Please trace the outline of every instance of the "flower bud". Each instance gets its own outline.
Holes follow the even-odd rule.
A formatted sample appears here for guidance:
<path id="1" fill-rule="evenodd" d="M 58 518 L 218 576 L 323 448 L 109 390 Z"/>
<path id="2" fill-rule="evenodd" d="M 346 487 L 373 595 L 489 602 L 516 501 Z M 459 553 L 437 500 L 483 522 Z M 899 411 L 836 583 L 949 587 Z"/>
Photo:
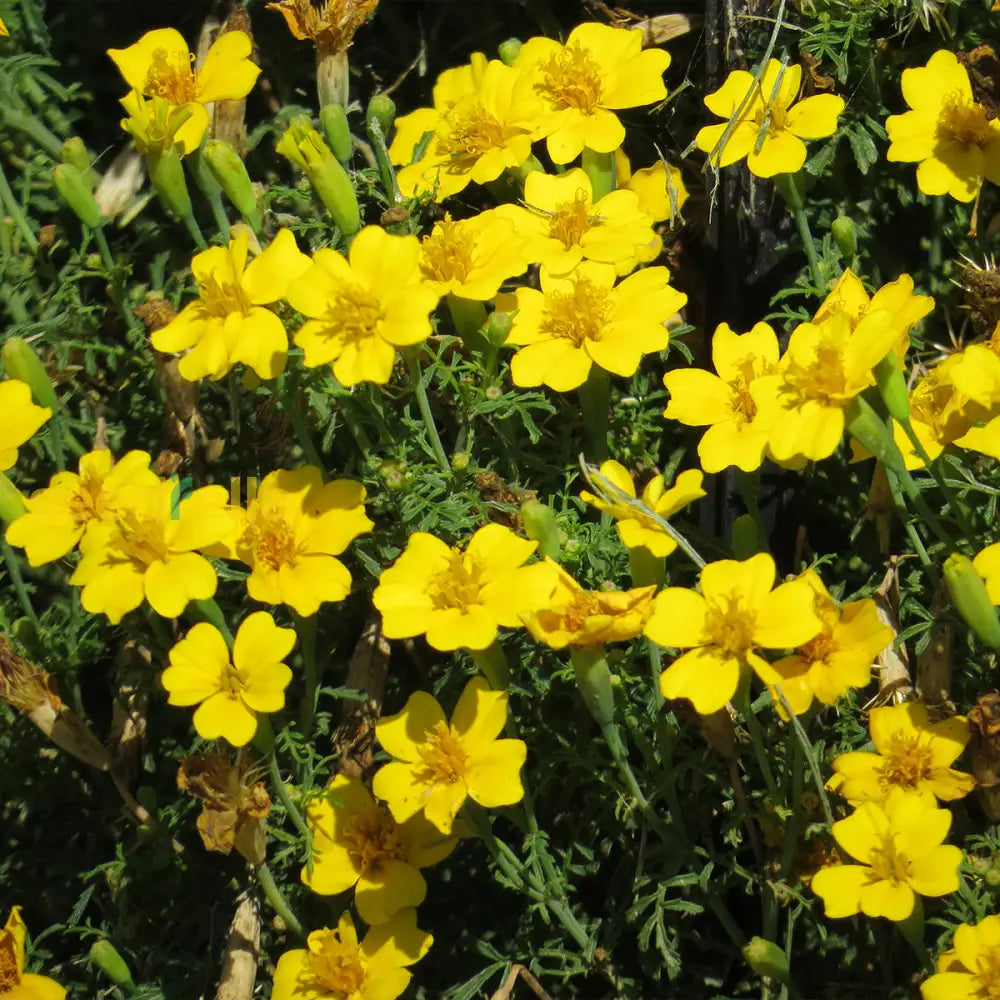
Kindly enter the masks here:
<path id="1" fill-rule="evenodd" d="M 62 162 L 77 169 L 85 178 L 89 178 L 91 170 L 90 156 L 85 144 L 80 137 L 75 136 L 64 140 L 61 151 L 61 158 Z"/>
<path id="2" fill-rule="evenodd" d="M 953 605 L 965 622 L 981 640 L 993 648 L 1000 649 L 1000 621 L 988 595 L 985 583 L 974 567 L 970 559 L 955 552 L 944 563 L 943 574 Z"/>
<path id="3" fill-rule="evenodd" d="M 559 530 L 554 513 L 549 506 L 536 499 L 526 501 L 522 506 L 520 512 L 523 528 L 528 538 L 538 542 L 538 554 L 558 561 L 560 550 Z"/>
<path id="4" fill-rule="evenodd" d="M 180 154 L 175 146 L 160 154 L 155 154 L 147 156 L 147 165 L 150 179 L 161 200 L 167 209 L 178 218 L 183 219 L 191 215 L 192 209 L 190 197 L 184 177 Z"/>
<path id="5" fill-rule="evenodd" d="M 333 153 L 341 164 L 346 167 L 352 157 L 352 138 L 350 128 L 344 107 L 339 104 L 329 104 L 322 107 L 319 114 L 320 122 L 323 133 Z"/>
<path id="6" fill-rule="evenodd" d="M 850 260 L 857 254 L 857 234 L 855 225 L 852 219 L 840 214 L 831 225 L 831 233 L 841 255 Z"/>
<path id="7" fill-rule="evenodd" d="M 573 666 L 578 688 L 589 712 L 602 730 L 614 724 L 614 686 L 611 673 L 602 646 L 597 647 L 575 647 L 570 649 L 570 658 Z"/>
<path id="8" fill-rule="evenodd" d="M 492 346 L 499 347 L 503 345 L 509 336 L 512 327 L 513 317 L 510 313 L 494 310 L 489 317 L 485 329 L 486 338 Z"/>
<path id="9" fill-rule="evenodd" d="M 498 47 L 498 54 L 500 59 L 505 65 L 510 66 L 513 64 L 520 52 L 523 43 L 519 39 L 512 37 L 501 43 Z"/>
<path id="10" fill-rule="evenodd" d="M 909 420 L 910 410 L 909 394 L 901 362 L 895 352 L 891 351 L 876 365 L 873 371 L 878 389 L 889 413 L 896 421 L 903 423 Z"/>
<path id="11" fill-rule="evenodd" d="M 84 224 L 92 229 L 98 228 L 102 221 L 101 211 L 94 197 L 91 187 L 84 174 L 75 167 L 67 164 L 60 164 L 53 169 L 53 180 L 60 196 Z"/>
<path id="12" fill-rule="evenodd" d="M 736 518 L 732 526 L 732 543 L 735 560 L 743 561 L 758 553 L 766 550 L 762 547 L 757 522 L 750 514 L 743 514 Z"/>
<path id="13" fill-rule="evenodd" d="M 213 176 L 231 202 L 250 223 L 254 229 L 259 229 L 260 223 L 256 199 L 251 182 L 242 159 L 231 144 L 215 139 L 209 139 L 204 146 L 204 156 Z"/>
<path id="14" fill-rule="evenodd" d="M 871 454 L 884 464 L 887 468 L 897 472 L 905 471 L 905 467 L 902 455 L 895 443 L 890 430 L 862 396 L 857 396 L 851 401 L 845 413 L 847 431 L 853 437 Z"/>
<path id="15" fill-rule="evenodd" d="M 395 103 L 387 94 L 377 93 L 370 99 L 366 113 L 366 127 L 370 129 L 373 121 L 377 122 L 383 137 L 387 137 L 393 125 L 396 111 Z"/>
<path id="16" fill-rule="evenodd" d="M 220 186 L 212 172 L 205 156 L 205 139 L 200 146 L 186 157 L 187 166 L 198 188 L 206 198 L 213 198 L 220 193 Z"/>
<path id="17" fill-rule="evenodd" d="M 785 981 L 789 974 L 789 963 L 787 955 L 777 944 L 755 935 L 743 948 L 743 956 L 752 969 L 759 975 Z"/>
<path id="18" fill-rule="evenodd" d="M 54 412 L 60 407 L 50 379 L 42 363 L 34 349 L 24 340 L 18 337 L 8 337 L 0 350 L 0 358 L 9 376 L 27 384 L 36 403 Z"/>
<path id="19" fill-rule="evenodd" d="M 0 521 L 9 524 L 27 512 L 23 496 L 6 475 L 0 471 Z"/>
<path id="20" fill-rule="evenodd" d="M 451 466 L 456 471 L 465 471 L 470 465 L 471 458 L 468 452 L 464 451 L 458 451 L 453 454 L 451 458 Z"/>
<path id="21" fill-rule="evenodd" d="M 91 947 L 89 953 L 90 961 L 100 969 L 115 985 L 129 987 L 134 985 L 131 973 L 125 961 L 115 947 L 107 940 L 97 940 Z"/>

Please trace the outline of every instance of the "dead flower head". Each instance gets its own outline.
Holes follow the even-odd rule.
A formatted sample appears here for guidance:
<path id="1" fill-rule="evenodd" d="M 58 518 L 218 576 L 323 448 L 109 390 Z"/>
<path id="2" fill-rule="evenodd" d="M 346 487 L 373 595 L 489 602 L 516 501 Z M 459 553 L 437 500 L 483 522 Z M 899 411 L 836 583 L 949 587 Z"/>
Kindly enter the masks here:
<path id="1" fill-rule="evenodd" d="M 269 9 L 276 10 L 282 14 L 292 34 L 299 40 L 312 39 L 319 48 L 335 52 L 346 49 L 358 29 L 374 11 L 378 4 L 378 0 L 331 0 L 317 7 L 309 0 L 278 0 L 267 5 Z"/>

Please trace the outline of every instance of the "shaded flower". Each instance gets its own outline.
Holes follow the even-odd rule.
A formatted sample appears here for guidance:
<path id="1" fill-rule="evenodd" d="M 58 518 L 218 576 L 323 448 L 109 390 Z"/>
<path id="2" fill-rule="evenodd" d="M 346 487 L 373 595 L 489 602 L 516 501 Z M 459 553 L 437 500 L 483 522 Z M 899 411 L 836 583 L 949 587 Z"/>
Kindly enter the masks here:
<path id="1" fill-rule="evenodd" d="M 372 599 L 383 616 L 382 633 L 391 640 L 425 634 L 430 645 L 445 652 L 457 649 L 485 650 L 495 641 L 499 627 L 515 627 L 521 624 L 520 614 L 543 606 L 555 583 L 555 570 L 547 562 L 524 565 L 537 548 L 537 543 L 519 537 L 506 526 L 490 524 L 476 530 L 464 551 L 423 532 L 412 533 L 405 549 L 392 566 L 383 571 Z"/>
<path id="2" fill-rule="evenodd" d="M 32 400 L 31 391 L 26 383 L 13 379 L 0 380 L 0 413 L 4 413 L 4 420 L 0 428 L 0 473 L 14 467 L 18 457 L 18 448 L 29 440 L 52 415 L 49 408 L 37 406 Z"/>
<path id="3" fill-rule="evenodd" d="M 257 732 L 257 714 L 279 712 L 285 705 L 284 691 L 291 680 L 291 671 L 283 661 L 293 649 L 296 637 L 294 630 L 278 627 L 269 612 L 252 613 L 240 624 L 231 653 L 225 640 L 217 627 L 204 622 L 198 623 L 170 650 L 169 664 L 159 679 L 169 695 L 168 703 L 177 706 L 197 705 L 193 719 L 196 732 L 205 739 L 224 738 L 234 746 L 245 746 Z"/>
<path id="4" fill-rule="evenodd" d="M 411 695 L 400 713 L 379 719 L 375 731 L 380 744 L 395 760 L 383 766 L 373 777 L 373 794 L 386 802 L 397 823 L 404 823 L 421 811 L 441 833 L 450 834 L 456 816 L 467 797 L 487 808 L 511 805 L 523 799 L 520 771 L 526 757 L 526 744 L 518 739 L 498 739 L 508 717 L 508 693 L 490 690 L 487 680 L 477 677 L 469 681 L 459 699 L 449 724 L 437 699 L 420 690 Z"/>
<path id="5" fill-rule="evenodd" d="M 922 1000 L 991 1000 L 1000 994 L 1000 916 L 991 915 L 985 917 L 976 925 L 960 924 L 955 931 L 952 946 L 938 957 L 936 974 L 932 975 L 920 985 Z"/>
<path id="6" fill-rule="evenodd" d="M 426 883 L 419 869 L 436 863 L 449 855 L 457 843 L 457 838 L 445 836 L 423 816 L 416 815 L 398 824 L 384 804 L 375 801 L 360 779 L 338 773 L 323 794 L 309 801 L 306 817 L 312 836 L 312 866 L 302 868 L 301 880 L 314 891 L 323 895 L 333 895 L 354 888 L 356 909 L 368 924 L 379 924 L 390 920 L 402 909 L 419 906 L 426 896 Z"/>
<path id="7" fill-rule="evenodd" d="M 820 870 L 812 877 L 811 888 L 824 902 L 826 916 L 836 918 L 848 917 L 860 912 L 871 917 L 883 916 L 896 922 L 905 920 L 912 914 L 919 895 L 932 897 L 943 896 L 959 889 L 958 869 L 963 857 L 960 847 L 942 844 L 950 828 L 952 817 L 948 810 L 937 808 L 919 794 L 894 791 L 883 803 L 863 802 L 850 816 L 833 824 L 832 832 L 840 848 L 861 863 L 831 865 Z"/>
<path id="8" fill-rule="evenodd" d="M 0 931 L 0 995 L 13 1000 L 63 1000 L 67 991 L 52 979 L 24 971 L 26 927 L 21 916 L 21 906 L 12 906 L 4 928 Z"/>

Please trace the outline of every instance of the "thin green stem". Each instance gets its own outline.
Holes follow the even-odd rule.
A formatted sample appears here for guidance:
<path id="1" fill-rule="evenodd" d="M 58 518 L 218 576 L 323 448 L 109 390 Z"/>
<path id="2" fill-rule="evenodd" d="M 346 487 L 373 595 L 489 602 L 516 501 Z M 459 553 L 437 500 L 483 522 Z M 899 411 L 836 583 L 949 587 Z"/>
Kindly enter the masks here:
<path id="1" fill-rule="evenodd" d="M 793 728 L 797 738 L 800 743 L 822 805 L 826 820 L 831 828 L 835 821 L 820 769 L 815 757 L 812 746 L 805 731 L 791 707 L 780 685 L 775 686 L 776 692 Z"/>
<path id="2" fill-rule="evenodd" d="M 737 697 L 737 705 L 742 711 L 751 738 L 754 754 L 772 802 L 778 805 L 782 800 L 781 794 L 770 765 L 768 749 L 765 744 L 763 731 L 750 703 L 749 682 L 745 680 Z"/>
<path id="3" fill-rule="evenodd" d="M 470 656 L 478 669 L 488 681 L 493 690 L 506 690 L 509 685 L 509 665 L 505 652 L 497 639 L 492 644 L 484 650 L 470 650 Z"/>
<path id="4" fill-rule="evenodd" d="M 128 307 L 126 292 L 102 227 L 92 231 L 112 289 L 115 305 L 119 311 L 128 329 L 140 332 L 143 328 L 141 323 Z"/>
<path id="5" fill-rule="evenodd" d="M 0 535 L 0 553 L 7 568 L 15 593 L 20 604 L 25 613 L 35 626 L 37 631 L 40 627 L 40 623 L 25 585 L 19 562 L 19 558 L 8 543 Z"/>
<path id="6" fill-rule="evenodd" d="M 780 174 L 774 182 L 785 198 L 797 227 L 806 255 L 813 284 L 817 292 L 822 292 L 823 283 L 818 256 L 798 182 L 797 175 Z"/>
<path id="7" fill-rule="evenodd" d="M 752 517 L 757 528 L 757 543 L 764 547 L 758 551 L 769 551 L 767 533 L 759 506 L 758 494 L 760 486 L 760 475 L 759 470 L 750 474 L 737 469 L 736 476 L 737 487 L 748 514 Z"/>
<path id="8" fill-rule="evenodd" d="M 300 938 L 305 936 L 301 925 L 276 883 L 270 870 L 266 863 L 262 863 L 256 870 L 258 882 L 265 896 L 277 914 L 283 921 L 288 930 Z"/>
<path id="9" fill-rule="evenodd" d="M 324 465 L 320 454 L 313 441 L 308 427 L 295 399 L 294 383 L 286 373 L 278 378 L 278 396 L 282 408 L 288 417 L 299 443 L 308 462 L 323 471 Z"/>
<path id="10" fill-rule="evenodd" d="M 230 222 L 226 213 L 225 207 L 221 193 L 217 190 L 207 195 L 207 199 L 211 208 L 218 234 L 224 246 L 229 244 L 231 238 L 230 227 Z M 256 231 L 257 227 L 253 227 Z"/>
<path id="11" fill-rule="evenodd" d="M 659 646 L 652 639 L 646 639 L 646 643 L 649 659 L 654 702 L 657 710 L 661 709 L 665 701 L 660 686 L 660 677 L 663 671 L 662 662 L 662 654 Z"/>
<path id="12" fill-rule="evenodd" d="M 0 164 L 0 200 L 8 215 L 13 219 L 16 226 L 24 238 L 30 251 L 34 253 L 38 248 L 38 240 L 28 220 L 8 183 L 5 173 Z"/>
<path id="13" fill-rule="evenodd" d="M 268 760 L 268 768 L 274 790 L 289 818 L 302 836 L 311 844 L 312 834 L 302 814 L 292 799 L 281 776 L 274 747 L 272 747 Z"/>
<path id="14" fill-rule="evenodd" d="M 300 706 L 300 726 L 303 736 L 311 736 L 320 678 L 316 656 L 316 637 L 317 625 L 316 616 L 303 617 L 296 614 L 297 630 L 301 642 L 305 681 L 305 685 Z"/>
<path id="15" fill-rule="evenodd" d="M 957 549 L 957 544 L 948 531 L 944 527 L 924 499 L 914 479 L 908 470 L 902 468 L 896 472 L 898 479 L 923 521 L 935 536 L 953 551 Z"/>
<path id="16" fill-rule="evenodd" d="M 937 567 L 930 558 L 925 546 L 915 526 L 908 516 L 908 512 L 898 479 L 893 471 L 885 466 L 886 477 L 896 510 L 907 534 L 922 564 L 930 576 L 935 588 L 939 585 Z"/>
<path id="17" fill-rule="evenodd" d="M 181 220 L 199 251 L 208 249 L 208 245 L 200 228 L 193 214 L 187 212 Z"/>
<path id="18" fill-rule="evenodd" d="M 43 124 L 38 118 L 20 111 L 9 106 L 0 106 L 0 119 L 7 130 L 19 131 L 51 156 L 55 161 L 61 161 L 63 142 Z"/>
<path id="19" fill-rule="evenodd" d="M 418 353 L 415 349 L 403 352 L 409 372 L 412 386 L 417 403 L 429 440 L 432 452 L 442 471 L 450 475 L 452 470 L 436 427 L 420 368 Z"/>

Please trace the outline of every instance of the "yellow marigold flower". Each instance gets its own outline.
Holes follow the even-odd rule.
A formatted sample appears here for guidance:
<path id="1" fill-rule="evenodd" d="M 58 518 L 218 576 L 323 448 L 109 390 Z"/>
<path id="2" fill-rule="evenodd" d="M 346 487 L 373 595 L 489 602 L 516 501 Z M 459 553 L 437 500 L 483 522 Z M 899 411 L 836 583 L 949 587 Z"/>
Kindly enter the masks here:
<path id="1" fill-rule="evenodd" d="M 30 566 L 38 566 L 63 557 L 75 547 L 92 524 L 115 518 L 119 493 L 134 485 L 154 486 L 160 480 L 149 468 L 150 456 L 142 451 L 130 451 L 116 463 L 108 449 L 98 449 L 80 457 L 77 473 L 65 471 L 53 476 L 48 487 L 38 491 L 24 501 L 28 512 L 9 525 L 5 537 L 9 544 L 25 549 Z"/>
<path id="2" fill-rule="evenodd" d="M 757 176 L 768 177 L 783 173 L 796 173 L 804 165 L 807 151 L 804 141 L 830 136 L 836 131 L 838 118 L 844 107 L 843 98 L 829 94 L 817 95 L 795 103 L 801 85 L 801 65 L 784 66 L 777 60 L 771 59 L 757 84 L 752 73 L 740 69 L 731 72 L 720 89 L 704 97 L 704 103 L 717 116 L 728 119 L 725 123 L 703 127 L 695 137 L 698 148 L 709 154 L 711 163 L 717 168 L 728 166 L 746 157 L 750 171 Z M 733 126 L 723 145 L 723 138 L 731 125 Z"/>
<path id="3" fill-rule="evenodd" d="M 937 960 L 937 972 L 920 985 L 922 1000 L 991 1000 L 1000 994 L 1000 916 L 990 915 L 976 925 L 962 924 L 956 928 L 952 948 L 942 953 Z M 994 10 L 1000 9 L 996 4 Z"/>
<path id="4" fill-rule="evenodd" d="M 375 726 L 378 742 L 395 760 L 385 765 L 373 776 L 373 794 L 386 802 L 396 822 L 404 823 L 421 811 L 440 832 L 450 835 L 455 818 L 467 797 L 488 809 L 515 804 L 523 798 L 520 770 L 526 758 L 526 744 L 520 739 L 498 739 L 508 717 L 508 693 L 491 689 L 484 677 L 471 678 L 459 699 L 449 724 L 437 699 L 422 691 L 413 693 L 400 713 L 380 719 Z"/>
<path id="5" fill-rule="evenodd" d="M 719 472 L 733 464 L 746 472 L 758 469 L 762 463 L 770 429 L 770 412 L 766 409 L 762 412 L 755 397 L 757 380 L 775 371 L 779 360 L 778 339 L 770 325 L 760 322 L 744 335 L 737 334 L 726 324 L 720 324 L 713 335 L 712 358 L 717 375 L 700 369 L 676 369 L 664 375 L 663 381 L 671 397 L 663 416 L 689 426 L 709 426 L 698 445 L 698 455 L 705 472 Z"/>
<path id="6" fill-rule="evenodd" d="M 198 148 L 208 127 L 208 113 L 204 105 L 194 102 L 174 106 L 162 97 L 146 97 L 132 89 L 120 102 L 127 115 L 120 123 L 123 130 L 132 136 L 136 149 L 145 156 L 162 156 L 176 146 L 180 155 L 185 155 Z"/>
<path id="7" fill-rule="evenodd" d="M 662 49 L 642 49 L 643 32 L 589 22 L 579 25 L 571 31 L 565 45 L 544 37 L 531 38 L 522 46 L 513 68 L 530 76 L 536 93 L 544 103 L 546 115 L 539 125 L 550 157 L 555 164 L 567 163 L 579 156 L 585 147 L 600 153 L 611 153 L 623 144 L 626 132 L 615 111 L 664 101 L 668 93 L 661 77 L 670 64 L 670 55 Z"/>
<path id="8" fill-rule="evenodd" d="M 618 187 L 624 186 L 637 193 L 640 210 L 651 217 L 655 222 L 668 221 L 672 224 L 678 219 L 689 195 L 679 168 L 661 159 L 653 165 L 633 172 L 628 158 L 620 149 L 615 151 L 615 159 Z"/>
<path id="9" fill-rule="evenodd" d="M 444 836 L 423 815 L 415 815 L 404 823 L 397 823 L 383 803 L 377 803 L 359 778 L 337 774 L 322 795 L 309 801 L 306 818 L 312 837 L 313 860 L 311 869 L 304 867 L 301 873 L 302 882 L 321 895 L 336 895 L 354 887 L 356 910 L 368 924 L 381 924 L 391 919 L 402 909 L 419 906 L 426 896 L 426 883 L 419 869 L 436 863 L 449 855 L 457 843 L 457 838 Z"/>
<path id="10" fill-rule="evenodd" d="M 799 577 L 813 590 L 814 611 L 822 623 L 822 630 L 788 657 L 780 659 L 761 674 L 772 691 L 779 713 L 785 714 L 775 688 L 779 685 L 794 714 L 801 715 L 809 709 L 814 698 L 826 705 L 832 705 L 851 688 L 864 687 L 870 682 L 872 664 L 876 657 L 894 638 L 894 631 L 880 621 L 874 600 L 865 599 L 848 603 L 842 609 L 831 596 L 816 571 L 808 570 Z"/>
<path id="11" fill-rule="evenodd" d="M 410 346 L 423 341 L 433 332 L 429 316 L 440 296 L 425 284 L 420 269 L 420 241 L 414 236 L 395 236 L 374 225 L 363 228 L 352 242 L 348 259 L 332 249 L 321 249 L 313 255 L 311 267 L 289 286 L 287 297 L 292 306 L 310 319 L 295 333 L 294 342 L 304 350 L 304 363 L 308 368 L 332 363 L 333 373 L 342 385 L 352 386 L 364 380 L 384 384 L 391 376 L 398 346 Z"/>
<path id="12" fill-rule="evenodd" d="M 412 978 L 408 968 L 424 956 L 433 942 L 433 935 L 417 929 L 415 909 L 399 911 L 392 920 L 371 928 L 360 942 L 349 913 L 342 914 L 337 928 L 314 931 L 308 936 L 306 949 L 289 950 L 280 956 L 275 972 L 271 997 L 276 1000 L 394 1000 L 402 994 Z"/>
<path id="13" fill-rule="evenodd" d="M 876 751 L 855 751 L 839 755 L 833 763 L 833 771 L 841 778 L 836 792 L 853 804 L 868 801 L 882 801 L 895 788 L 923 794 L 930 800 L 952 801 L 966 796 L 976 786 L 973 776 L 950 767 L 962 753 L 970 738 L 970 726 L 964 717 L 956 716 L 931 724 L 926 705 L 915 701 L 897 705 L 872 709 L 869 720 L 869 728 Z"/>
<path id="14" fill-rule="evenodd" d="M 310 259 L 299 251 L 291 231 L 284 229 L 279 231 L 267 249 L 248 264 L 248 234 L 241 230 L 227 247 L 213 247 L 196 255 L 192 261 L 192 271 L 198 285 L 199 299 L 188 305 L 167 325 L 153 332 L 150 343 L 157 350 L 171 353 L 185 352 L 177 369 L 186 380 L 196 381 L 202 378 L 221 379 L 239 362 L 245 363 L 262 379 L 273 379 L 284 370 L 287 357 L 288 337 L 282 322 L 276 314 L 265 306 L 285 297 L 290 283 L 310 269 Z"/>
<path id="15" fill-rule="evenodd" d="M 493 209 L 466 220 L 453 222 L 449 217 L 435 224 L 431 232 L 421 240 L 419 265 L 424 286 L 440 296 L 452 294 L 465 299 L 480 301 L 493 299 L 504 281 L 525 271 L 530 261 L 526 253 L 525 233 L 518 230 L 512 222 Z"/>
<path id="16" fill-rule="evenodd" d="M 37 406 L 33 403 L 30 389 L 26 383 L 13 379 L 0 380 L 0 413 L 4 413 L 4 420 L 0 427 L 0 472 L 4 472 L 14 466 L 18 458 L 18 448 L 29 440 L 52 415 L 50 408 Z"/>
<path id="17" fill-rule="evenodd" d="M 996 458 L 1000 456 L 1000 361 L 997 355 L 996 332 L 989 341 L 971 345 L 949 356 L 931 371 L 931 375 L 940 371 L 940 381 L 954 390 L 950 408 L 943 408 L 941 420 L 946 421 L 944 433 L 955 435 L 946 442 Z"/>
<path id="18" fill-rule="evenodd" d="M 521 286 L 516 292 L 517 310 L 507 344 L 521 348 L 511 360 L 511 375 L 516 386 L 532 387 L 544 384 L 558 391 L 568 391 L 584 384 L 594 363 L 609 372 L 626 377 L 635 374 L 643 355 L 665 350 L 670 340 L 666 323 L 687 301 L 686 295 L 669 286 L 669 271 L 664 267 L 649 267 L 629 276 L 616 287 L 614 266 L 585 261 L 571 274 L 560 279 L 543 272 L 541 277 L 542 291 Z"/>
<path id="19" fill-rule="evenodd" d="M 958 869 L 963 857 L 960 847 L 943 844 L 953 818 L 949 810 L 937 808 L 920 795 L 896 790 L 883 803 L 863 802 L 850 816 L 833 824 L 832 831 L 839 847 L 862 864 L 843 864 L 824 867 L 812 877 L 811 888 L 824 902 L 826 916 L 836 918 L 852 916 L 860 912 L 871 917 L 883 916 L 896 922 L 905 920 L 912 914 L 919 895 L 933 897 L 946 895 L 959 889 Z"/>
<path id="20" fill-rule="evenodd" d="M 831 455 L 841 442 L 845 424 L 844 410 L 852 399 L 874 383 L 872 369 L 892 348 L 899 335 L 888 310 L 880 310 L 863 317 L 854 328 L 842 313 L 833 313 L 820 323 L 802 323 L 793 332 L 779 366 L 779 374 L 762 384 L 757 399 L 758 407 L 769 410 L 768 451 L 777 462 L 788 462 L 801 458 L 818 461 Z"/>
<path id="21" fill-rule="evenodd" d="M 498 60 L 491 60 L 479 76 L 473 91 L 465 94 L 448 107 L 417 120 L 434 133 L 422 158 L 412 164 L 414 123 L 404 120 L 403 129 L 389 149 L 394 162 L 404 164 L 397 177 L 401 193 L 409 197 L 429 192 L 439 202 L 462 191 L 470 183 L 484 184 L 497 179 L 506 169 L 516 169 L 529 158 L 533 140 L 538 137 L 538 123 L 544 110 L 539 100 L 532 94 L 526 78 Z"/>
<path id="22" fill-rule="evenodd" d="M 656 557 L 667 557 L 678 547 L 673 537 L 639 511 L 620 501 L 608 502 L 584 490 L 580 495 L 583 500 L 615 518 L 620 539 L 627 549 L 646 548 Z M 668 491 L 663 475 L 655 476 L 644 487 L 641 499 L 643 504 L 664 519 L 668 519 L 680 510 L 706 494 L 702 487 L 703 476 L 700 470 L 687 470 L 678 476 L 673 486 Z M 636 489 L 632 476 L 624 466 L 612 460 L 602 463 L 600 473 L 630 497 L 636 497 Z"/>
<path id="23" fill-rule="evenodd" d="M 257 730 L 259 713 L 273 713 L 285 708 L 285 690 L 293 676 L 284 661 L 295 645 L 296 632 L 292 629 L 278 627 L 270 613 L 262 611 L 249 615 L 241 624 L 235 638 L 231 655 L 225 639 L 216 627 L 205 622 L 197 623 L 169 652 L 169 665 L 161 675 L 161 682 L 169 694 L 168 703 L 175 706 L 198 705 L 193 717 L 194 729 L 205 739 L 223 738 L 239 748 L 250 742 Z"/>
<path id="24" fill-rule="evenodd" d="M 639 264 L 654 259 L 662 247 L 662 242 L 652 228 L 653 219 L 639 208 L 639 195 L 627 189 L 614 190 L 595 203 L 591 181 L 583 169 L 575 168 L 560 175 L 549 175 L 539 171 L 530 172 L 525 181 L 523 205 L 503 205 L 495 211 L 515 223 L 518 232 L 527 242 L 526 253 L 531 263 L 539 263 L 553 276 L 565 275 L 586 259 L 614 265 L 617 275 L 627 274 Z"/>
<path id="25" fill-rule="evenodd" d="M 700 578 L 701 592 L 670 586 L 657 595 L 644 633 L 661 646 L 690 650 L 679 657 L 661 674 L 660 687 L 665 699 L 687 698 L 700 714 L 710 714 L 724 707 L 736 694 L 744 668 L 751 667 L 765 680 L 771 669 L 756 650 L 791 648 L 807 642 L 820 631 L 822 623 L 815 613 L 812 588 L 800 578 L 774 587 L 777 569 L 771 556 L 760 553 L 745 561 L 721 560 L 703 567 Z"/>
<path id="26" fill-rule="evenodd" d="M 63 1000 L 66 996 L 66 990 L 50 978 L 24 971 L 26 927 L 21 917 L 21 907 L 13 906 L 4 927 L 0 932 L 0 995 L 13 1000 Z"/>
<path id="27" fill-rule="evenodd" d="M 1000 121 L 990 118 L 986 108 L 974 100 L 967 70 L 951 51 L 941 50 L 932 55 L 925 67 L 904 69 L 901 81 L 903 96 L 911 111 L 888 117 L 885 124 L 890 143 L 887 158 L 890 162 L 918 162 L 917 185 L 927 195 L 948 195 L 966 203 L 975 197 L 984 177 L 994 183 L 1000 183 Z"/>
<path id="28" fill-rule="evenodd" d="M 656 586 L 647 586 L 624 591 L 586 591 L 564 570 L 551 560 L 545 560 L 557 570 L 558 578 L 545 606 L 539 610 L 521 614 L 524 624 L 535 639 L 555 649 L 596 647 L 611 642 L 627 641 L 640 634 L 652 610 L 652 601 Z"/>
<path id="29" fill-rule="evenodd" d="M 429 533 L 413 532 L 405 549 L 392 566 L 383 571 L 372 599 L 383 616 L 382 633 L 390 640 L 426 634 L 429 645 L 448 652 L 460 648 L 483 651 L 495 641 L 499 627 L 515 627 L 521 624 L 520 614 L 543 605 L 555 584 L 555 571 L 546 563 L 525 564 L 537 548 L 537 543 L 519 537 L 506 526 L 491 523 L 477 530 L 464 550 L 450 546 Z"/>
<path id="30" fill-rule="evenodd" d="M 178 502 L 176 483 L 162 481 L 153 486 L 138 485 L 122 491 L 118 500 L 114 520 L 95 522 L 80 541 L 81 559 L 69 583 L 82 587 L 81 602 L 85 610 L 95 614 L 105 614 L 114 625 L 146 599 L 155 612 L 168 619 L 180 616 L 189 601 L 212 598 L 217 586 L 216 573 L 210 562 L 196 551 L 215 545 L 232 532 L 234 523 L 227 490 L 220 486 L 202 487 Z"/>
<path id="31" fill-rule="evenodd" d="M 288 604 L 303 618 L 315 614 L 322 603 L 342 601 L 350 591 L 351 575 L 338 558 L 359 535 L 369 532 L 374 525 L 364 511 L 365 488 L 357 482 L 340 479 L 324 484 L 320 470 L 312 465 L 295 470 L 276 470 L 261 481 L 256 498 L 237 516 L 239 526 L 233 541 L 212 551 L 236 559 L 252 567 L 246 582 L 250 598 L 268 604 Z"/>

